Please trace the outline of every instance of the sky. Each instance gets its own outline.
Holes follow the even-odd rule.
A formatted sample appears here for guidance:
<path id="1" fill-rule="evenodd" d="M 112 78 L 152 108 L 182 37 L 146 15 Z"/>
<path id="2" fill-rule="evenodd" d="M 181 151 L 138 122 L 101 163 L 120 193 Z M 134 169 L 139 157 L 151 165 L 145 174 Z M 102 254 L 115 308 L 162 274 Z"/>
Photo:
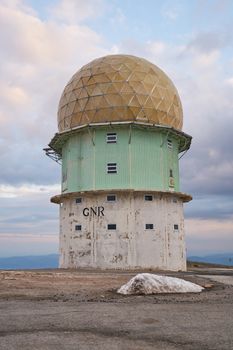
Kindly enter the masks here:
<path id="1" fill-rule="evenodd" d="M 56 253 L 58 249 L 59 215 L 57 205 L 50 203 L 50 196 L 60 193 L 60 166 L 44 155 L 43 151 L 57 130 L 57 109 L 59 100 L 64 87 L 74 73 L 84 65 L 95 58 L 110 54 L 130 54 L 145 58 L 157 65 L 171 78 L 178 90 L 183 104 L 184 116 L 183 131 L 193 136 L 191 149 L 180 159 L 181 191 L 192 194 L 193 201 L 185 205 L 185 224 L 188 255 L 203 255 L 233 251 L 233 145 L 233 2 L 226 0 L 81 0 L 0 0 L 0 163 L 0 257 Z"/>

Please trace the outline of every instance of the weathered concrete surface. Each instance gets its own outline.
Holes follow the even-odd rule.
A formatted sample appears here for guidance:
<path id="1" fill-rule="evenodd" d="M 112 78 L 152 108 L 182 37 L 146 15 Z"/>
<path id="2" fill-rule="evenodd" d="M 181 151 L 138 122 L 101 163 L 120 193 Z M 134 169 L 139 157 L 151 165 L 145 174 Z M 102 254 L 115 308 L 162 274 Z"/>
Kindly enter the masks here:
<path id="1" fill-rule="evenodd" d="M 45 350 L 76 349 L 162 349 L 172 350 L 183 349 L 228 350 L 233 348 L 233 334 L 232 330 L 233 318 L 232 308 L 233 304 L 233 286 L 209 280 L 206 275 L 216 274 L 233 278 L 233 270 L 211 271 L 202 271 L 198 269 L 187 273 L 171 273 L 166 275 L 180 277 L 207 286 L 206 290 L 200 294 L 139 296 L 123 296 L 116 294 L 116 288 L 133 276 L 132 272 L 94 271 L 87 270 L 77 271 L 64 271 L 56 270 L 40 271 L 0 272 L 0 350 L 14 350 L 41 349 Z"/>
<path id="2" fill-rule="evenodd" d="M 149 192 L 131 192 L 113 191 L 117 201 L 107 202 L 107 195 L 112 193 L 107 191 L 103 193 L 94 193 L 76 194 L 83 201 L 77 205 L 74 197 L 64 199 L 63 203 L 60 207 L 60 267 L 67 268 L 91 267 L 98 268 L 155 268 L 164 270 L 185 271 L 186 267 L 185 236 L 184 227 L 183 202 L 176 193 L 153 194 Z M 108 230 L 108 224 L 116 224 L 116 230 Z M 152 195 L 153 201 L 145 201 L 145 195 Z M 152 224 L 154 229 L 145 229 L 146 224 Z M 76 225 L 80 226 L 81 230 L 76 230 Z M 176 224 L 178 229 L 173 229 Z"/>

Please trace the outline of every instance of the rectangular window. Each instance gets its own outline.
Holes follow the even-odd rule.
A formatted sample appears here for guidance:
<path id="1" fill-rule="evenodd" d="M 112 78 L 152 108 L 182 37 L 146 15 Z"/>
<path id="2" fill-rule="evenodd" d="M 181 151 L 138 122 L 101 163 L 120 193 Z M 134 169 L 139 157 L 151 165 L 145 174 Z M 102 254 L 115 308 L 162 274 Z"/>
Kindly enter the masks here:
<path id="1" fill-rule="evenodd" d="M 108 224 L 108 230 L 116 230 L 116 224 Z"/>
<path id="2" fill-rule="evenodd" d="M 107 133 L 106 138 L 106 142 L 109 143 L 117 143 L 117 133 Z"/>
<path id="3" fill-rule="evenodd" d="M 174 224 L 174 230 L 177 231 L 179 230 L 179 225 L 178 224 Z"/>
<path id="4" fill-rule="evenodd" d="M 112 202 L 116 201 L 116 195 L 107 195 L 107 200 L 108 202 Z"/>
<path id="5" fill-rule="evenodd" d="M 82 203 L 82 199 L 83 198 L 79 197 L 77 198 L 76 198 L 75 202 L 77 203 L 75 204 L 79 204 Z"/>
<path id="6" fill-rule="evenodd" d="M 75 225 L 75 230 L 77 231 L 81 231 L 82 230 L 82 226 L 80 225 Z"/>
<path id="7" fill-rule="evenodd" d="M 151 195 L 145 195 L 144 199 L 145 197 L 145 201 L 153 201 L 153 196 Z"/>
<path id="8" fill-rule="evenodd" d="M 152 224 L 146 224 L 145 227 L 146 230 L 150 229 L 154 229 L 154 225 Z"/>
<path id="9" fill-rule="evenodd" d="M 167 142 L 167 146 L 170 150 L 171 148 L 172 150 L 173 146 L 172 140 L 168 139 Z"/>
<path id="10" fill-rule="evenodd" d="M 170 177 L 173 177 L 173 171 L 174 170 L 170 169 Z"/>
<path id="11" fill-rule="evenodd" d="M 117 163 L 107 163 L 107 173 L 110 174 L 116 174 L 117 172 Z"/>

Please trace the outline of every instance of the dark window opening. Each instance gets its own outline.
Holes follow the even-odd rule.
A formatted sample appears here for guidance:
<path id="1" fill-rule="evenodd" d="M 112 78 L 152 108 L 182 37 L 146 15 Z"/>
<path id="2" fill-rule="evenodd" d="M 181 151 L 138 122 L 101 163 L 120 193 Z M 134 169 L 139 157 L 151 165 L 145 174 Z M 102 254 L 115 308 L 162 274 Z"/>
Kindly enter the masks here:
<path id="1" fill-rule="evenodd" d="M 116 195 L 107 195 L 107 201 L 110 202 L 116 201 Z"/>
<path id="2" fill-rule="evenodd" d="M 81 231 L 82 230 L 82 226 L 80 225 L 75 225 L 75 230 L 77 231 Z"/>
<path id="3" fill-rule="evenodd" d="M 108 224 L 108 230 L 116 230 L 116 224 Z"/>
<path id="4" fill-rule="evenodd" d="M 173 145 L 172 140 L 168 139 L 167 142 L 167 147 L 171 149 L 173 148 Z"/>
<path id="5" fill-rule="evenodd" d="M 82 202 L 82 198 L 80 196 L 79 198 L 75 198 L 77 199 L 75 200 L 77 204 L 83 203 Z"/>
<path id="6" fill-rule="evenodd" d="M 170 169 L 170 177 L 173 177 L 173 171 L 174 170 Z"/>
<path id="7" fill-rule="evenodd" d="M 118 173 L 117 172 L 117 163 L 108 163 L 107 166 L 107 173 L 112 174 Z"/>
<path id="8" fill-rule="evenodd" d="M 109 143 L 116 143 L 117 141 L 117 134 L 115 133 L 107 133 L 106 138 L 106 142 Z"/>
<path id="9" fill-rule="evenodd" d="M 174 230 L 179 230 L 179 225 L 178 224 L 174 224 Z"/>
<path id="10" fill-rule="evenodd" d="M 145 227 L 147 229 L 153 229 L 154 227 L 154 225 L 152 224 L 146 224 Z"/>
<path id="11" fill-rule="evenodd" d="M 145 195 L 145 201 L 153 201 L 153 196 L 151 195 Z"/>

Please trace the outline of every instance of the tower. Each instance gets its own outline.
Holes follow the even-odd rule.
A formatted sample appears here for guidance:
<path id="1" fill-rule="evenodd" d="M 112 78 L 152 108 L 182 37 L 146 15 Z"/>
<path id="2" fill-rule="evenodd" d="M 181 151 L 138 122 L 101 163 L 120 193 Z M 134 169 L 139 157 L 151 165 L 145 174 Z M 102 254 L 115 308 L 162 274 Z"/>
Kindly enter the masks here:
<path id="1" fill-rule="evenodd" d="M 47 155 L 62 163 L 62 193 L 52 197 L 51 202 L 60 204 L 60 267 L 65 268 L 91 267 L 110 268 L 155 268 L 169 270 L 185 270 L 186 266 L 183 203 L 192 200 L 190 195 L 180 192 L 179 185 L 179 153 L 188 151 L 192 137 L 182 132 L 183 116 L 181 103 L 177 90 L 165 73 L 156 66 L 144 59 L 127 55 L 111 55 L 97 59 L 82 67 L 71 79 L 66 86 L 61 97 L 58 110 L 58 132 L 54 136 L 46 150 Z"/>

